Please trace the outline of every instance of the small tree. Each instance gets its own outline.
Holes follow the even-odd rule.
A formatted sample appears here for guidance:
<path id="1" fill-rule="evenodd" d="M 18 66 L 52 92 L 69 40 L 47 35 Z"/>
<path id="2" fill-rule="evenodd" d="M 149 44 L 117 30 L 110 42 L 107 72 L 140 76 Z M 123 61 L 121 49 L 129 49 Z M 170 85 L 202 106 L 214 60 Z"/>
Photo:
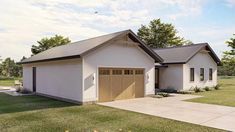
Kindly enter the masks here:
<path id="1" fill-rule="evenodd" d="M 142 24 L 140 29 L 138 29 L 137 35 L 148 45 L 153 48 L 163 48 L 173 46 L 178 46 L 186 44 L 192 44 L 192 42 L 188 40 L 183 40 L 185 39 L 177 35 L 177 31 L 173 25 L 171 24 L 166 23 L 162 23 L 160 19 L 151 20 L 148 26 Z"/>
<path id="2" fill-rule="evenodd" d="M 7 58 L 2 62 L 1 67 L 1 71 L 3 76 L 10 77 L 13 75 L 13 72 L 15 64 L 14 60 L 11 60 L 11 58 Z"/>
<path id="3" fill-rule="evenodd" d="M 55 35 L 54 37 L 48 38 L 43 38 L 39 41 L 37 41 L 38 45 L 32 45 L 31 51 L 33 55 L 37 54 L 48 49 L 58 46 L 67 44 L 71 42 L 67 36 L 66 38 L 60 35 Z"/>
<path id="4" fill-rule="evenodd" d="M 231 50 L 227 51 L 225 51 L 223 56 L 222 58 L 222 62 L 223 66 L 219 67 L 219 75 L 224 75 L 235 76 L 235 33 L 234 35 L 233 33 L 234 37 L 232 38 L 229 39 L 231 40 L 226 41 L 227 46 L 231 48 Z"/>

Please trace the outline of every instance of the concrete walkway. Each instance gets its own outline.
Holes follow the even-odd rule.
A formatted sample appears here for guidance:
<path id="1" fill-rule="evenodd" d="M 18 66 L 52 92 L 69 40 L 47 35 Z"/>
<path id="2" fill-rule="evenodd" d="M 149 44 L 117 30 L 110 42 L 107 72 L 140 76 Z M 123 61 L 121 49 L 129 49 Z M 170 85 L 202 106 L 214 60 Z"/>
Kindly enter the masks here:
<path id="1" fill-rule="evenodd" d="M 159 98 L 153 98 L 149 97 L 132 99 L 126 100 L 115 101 L 111 102 L 99 103 L 101 105 L 132 111 L 151 115 L 166 118 L 182 121 L 196 124 L 211 127 L 222 129 L 230 131 L 235 131 L 235 107 L 231 107 L 215 105 L 207 104 L 195 103 L 183 101 L 183 100 L 201 97 L 202 96 L 173 94 L 173 97 L 162 98 L 158 99 Z"/>
<path id="2" fill-rule="evenodd" d="M 0 92 L 13 91 L 15 91 L 15 88 L 8 86 L 0 86 Z"/>

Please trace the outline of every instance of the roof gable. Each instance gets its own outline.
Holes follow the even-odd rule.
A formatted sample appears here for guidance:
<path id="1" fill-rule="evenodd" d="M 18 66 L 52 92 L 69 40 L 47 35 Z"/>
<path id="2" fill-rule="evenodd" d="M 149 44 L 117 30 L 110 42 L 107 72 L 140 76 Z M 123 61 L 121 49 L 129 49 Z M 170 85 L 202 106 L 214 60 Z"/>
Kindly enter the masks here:
<path id="1" fill-rule="evenodd" d="M 200 51 L 204 48 L 209 51 L 210 56 L 212 57 L 215 62 L 219 65 L 221 64 L 220 60 L 209 45 L 208 43 L 199 43 L 201 44 L 196 44 L 183 46 L 171 47 L 167 48 L 153 49 L 164 61 L 163 60 L 162 64 L 182 64 L 186 63 L 194 56 Z"/>
<path id="2" fill-rule="evenodd" d="M 56 47 L 49 49 L 31 57 L 24 60 L 20 62 L 21 64 L 30 63 L 40 62 L 58 60 L 76 58 L 78 58 L 86 54 L 87 53 L 97 49 L 98 48 L 108 43 L 117 38 L 127 35 L 135 42 L 139 43 L 139 47 L 145 51 L 148 54 L 157 62 L 161 62 L 162 60 L 153 50 L 148 47 L 130 30 L 126 30 L 122 31 L 97 37 L 92 38 L 76 42 L 69 44 Z"/>

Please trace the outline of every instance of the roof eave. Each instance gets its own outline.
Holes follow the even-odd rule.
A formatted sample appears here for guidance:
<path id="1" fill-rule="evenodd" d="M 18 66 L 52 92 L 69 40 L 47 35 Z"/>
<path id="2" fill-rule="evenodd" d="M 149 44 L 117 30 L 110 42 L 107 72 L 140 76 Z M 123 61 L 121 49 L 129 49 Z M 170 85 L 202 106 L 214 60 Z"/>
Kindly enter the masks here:
<path id="1" fill-rule="evenodd" d="M 32 63 L 45 62 L 53 61 L 64 60 L 73 59 L 82 57 L 79 55 L 72 55 L 74 56 L 69 56 L 54 58 L 40 60 L 30 61 L 23 61 L 17 63 L 19 64 L 28 64 Z"/>
<path id="2" fill-rule="evenodd" d="M 164 65 L 171 64 L 186 64 L 186 62 L 164 62 L 166 63 L 162 62 L 164 63 L 159 63 Z"/>

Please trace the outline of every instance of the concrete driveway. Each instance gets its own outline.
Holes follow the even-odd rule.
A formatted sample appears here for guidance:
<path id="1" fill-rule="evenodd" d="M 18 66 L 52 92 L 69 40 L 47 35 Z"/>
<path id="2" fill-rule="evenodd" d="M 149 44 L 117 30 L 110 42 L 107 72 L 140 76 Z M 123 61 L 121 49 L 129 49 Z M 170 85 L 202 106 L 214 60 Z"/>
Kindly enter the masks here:
<path id="1" fill-rule="evenodd" d="M 115 101 L 111 102 L 99 103 L 101 105 L 112 107 L 120 109 L 132 111 L 151 115 L 166 118 L 182 121 L 200 125 L 212 127 L 231 131 L 235 131 L 235 107 L 231 107 L 215 105 L 207 104 L 195 103 L 183 101 L 183 100 L 195 98 L 200 97 L 200 96 L 191 95 L 187 95 L 173 94 L 173 96 L 171 97 L 163 98 L 157 99 L 159 98 L 153 98 L 149 97 L 132 99 L 126 100 Z"/>

